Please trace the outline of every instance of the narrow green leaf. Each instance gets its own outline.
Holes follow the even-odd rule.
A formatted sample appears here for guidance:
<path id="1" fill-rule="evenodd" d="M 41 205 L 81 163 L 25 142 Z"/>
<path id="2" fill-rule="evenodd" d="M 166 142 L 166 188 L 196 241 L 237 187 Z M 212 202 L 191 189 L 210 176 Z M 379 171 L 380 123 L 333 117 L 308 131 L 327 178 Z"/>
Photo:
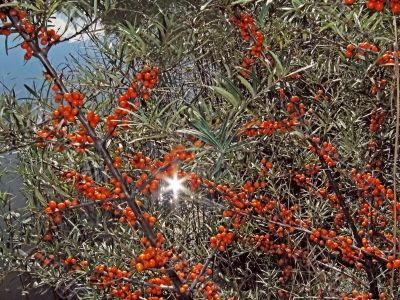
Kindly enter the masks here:
<path id="1" fill-rule="evenodd" d="M 284 69 L 282 64 L 278 57 L 273 51 L 269 51 L 269 53 L 273 58 L 276 64 L 277 75 L 281 75 L 283 73 Z"/>
<path id="2" fill-rule="evenodd" d="M 258 21 L 260 25 L 260 26 L 264 26 L 265 22 L 265 19 L 269 11 L 269 7 L 273 0 L 267 0 L 264 4 L 261 10 L 259 16 Z"/>
<path id="3" fill-rule="evenodd" d="M 252 2 L 254 2 L 254 0 L 238 0 L 233 2 L 232 1 L 231 5 L 246 4 Z"/>
<path id="4" fill-rule="evenodd" d="M 234 95 L 222 88 L 217 86 L 210 86 L 211 89 L 217 93 L 225 98 L 230 103 L 234 106 L 236 107 L 237 106 L 240 104 L 238 100 Z"/>
<path id="5" fill-rule="evenodd" d="M 25 83 L 24 86 L 31 94 L 37 98 L 41 98 L 40 97 L 36 92 L 37 91 L 35 91 L 27 85 Z"/>
<path id="6" fill-rule="evenodd" d="M 40 192 L 38 188 L 35 188 L 34 192 L 35 196 L 39 202 L 42 206 L 47 206 L 47 202 Z"/>
<path id="7" fill-rule="evenodd" d="M 205 10 L 208 6 L 213 0 L 211 0 L 209 1 L 200 7 L 200 11 L 201 11 Z"/>
<path id="8" fill-rule="evenodd" d="M 300 6 L 304 4 L 302 0 L 292 0 L 292 4 L 294 8 L 299 8 Z"/>
<path id="9" fill-rule="evenodd" d="M 252 96 L 253 97 L 257 96 L 256 95 L 256 93 L 252 85 L 243 77 L 239 75 L 236 77 L 238 77 L 240 81 L 246 88 L 250 93 Z"/>
<path id="10" fill-rule="evenodd" d="M 15 6 L 19 5 L 18 2 L 15 1 L 13 2 L 8 3 L 0 4 L 0 8 L 7 7 Z"/>

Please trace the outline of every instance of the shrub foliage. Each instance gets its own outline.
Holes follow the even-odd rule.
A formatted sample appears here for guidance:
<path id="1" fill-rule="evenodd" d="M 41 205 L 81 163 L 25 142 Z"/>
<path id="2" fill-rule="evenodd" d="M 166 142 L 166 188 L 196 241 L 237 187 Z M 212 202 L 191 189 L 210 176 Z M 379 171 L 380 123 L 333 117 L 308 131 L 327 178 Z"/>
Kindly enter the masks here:
<path id="1" fill-rule="evenodd" d="M 400 102 L 397 14 L 400 10 L 400 1 L 303 0 L 150 2 L 122 1 L 0 1 L 0 33 L 6 37 L 6 50 L 21 46 L 26 61 L 37 59 L 44 67 L 44 79 L 42 85 L 26 86 L 29 97 L 19 100 L 11 89 L 1 95 L 0 146 L 3 153 L 16 151 L 19 159 L 19 170 L 24 179 L 25 208 L 14 208 L 6 194 L 1 193 L 1 219 L 5 228 L 1 235 L 1 262 L 4 275 L 14 271 L 28 275 L 33 286 L 51 286 L 61 297 L 89 299 L 367 299 L 398 299 L 400 258 L 398 237 L 399 205 L 397 201 L 397 173 Z M 82 34 L 86 39 L 84 53 L 66 59 L 65 65 L 55 67 L 47 54 Z M 66 18 L 77 33 L 71 37 L 54 27 L 54 18 Z"/>

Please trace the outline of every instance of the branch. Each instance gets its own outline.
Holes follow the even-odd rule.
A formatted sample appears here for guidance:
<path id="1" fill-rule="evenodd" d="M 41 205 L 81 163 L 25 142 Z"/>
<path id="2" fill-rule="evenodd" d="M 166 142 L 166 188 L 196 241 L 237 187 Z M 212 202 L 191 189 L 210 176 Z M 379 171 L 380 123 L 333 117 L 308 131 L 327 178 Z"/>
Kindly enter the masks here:
<path id="1" fill-rule="evenodd" d="M 395 61 L 394 70 L 396 82 L 396 118 L 395 141 L 394 155 L 393 170 L 393 192 L 394 196 L 393 205 L 393 213 L 394 221 L 393 230 L 394 242 L 393 251 L 393 255 L 397 256 L 396 255 L 398 251 L 397 236 L 398 225 L 397 214 L 397 181 L 396 177 L 397 171 L 397 166 L 399 150 L 400 119 L 400 81 L 399 60 L 398 49 L 399 51 L 398 40 L 397 23 L 396 16 L 393 15 L 393 20 L 395 40 L 394 45 L 394 57 Z M 394 293 L 395 271 L 392 269 L 391 276 L 390 285 L 393 295 Z"/>
<path id="2" fill-rule="evenodd" d="M 146 236 L 154 246 L 156 243 L 156 237 L 150 225 L 144 217 L 139 207 L 136 203 L 132 194 L 131 194 L 125 181 L 118 170 L 114 167 L 112 157 L 94 130 L 89 124 L 81 109 L 77 107 L 78 113 L 77 117 L 93 141 L 95 148 L 102 158 L 112 174 L 121 184 L 122 191 L 127 195 L 127 202 L 134 212 Z M 8 16 L 23 39 L 29 43 L 33 51 L 35 57 L 39 59 L 45 68 L 47 72 L 54 80 L 59 87 L 62 93 L 69 93 L 60 76 L 58 76 L 56 71 L 48 59 L 47 54 L 40 49 L 34 42 L 30 41 L 30 36 L 26 33 L 19 23 L 18 18 L 10 15 Z"/>
<path id="3" fill-rule="evenodd" d="M 318 157 L 330 184 L 330 185 L 338 200 L 340 206 L 347 222 L 353 235 L 358 248 L 362 248 L 363 246 L 362 239 L 358 232 L 357 228 L 351 215 L 350 210 L 347 204 L 333 175 L 331 170 L 327 164 L 322 156 L 317 152 Z M 370 285 L 369 290 L 372 294 L 374 298 L 379 298 L 379 292 L 377 280 L 378 275 L 376 269 L 370 256 L 366 256 L 364 263 L 364 268 L 367 274 L 368 280 Z M 320 147 L 309 137 L 307 139 L 310 144 L 317 149 Z"/>
<path id="4" fill-rule="evenodd" d="M 70 104 L 70 105 L 78 110 L 77 118 L 85 129 L 87 133 L 93 141 L 95 149 L 102 158 L 109 169 L 113 177 L 117 179 L 121 184 L 121 189 L 126 196 L 126 200 L 133 211 L 140 225 L 145 236 L 150 242 L 152 246 L 156 246 L 156 237 L 148 221 L 144 217 L 142 212 L 135 200 L 134 196 L 130 191 L 126 182 L 117 168 L 114 167 L 112 158 L 101 139 L 97 135 L 94 129 L 90 125 L 81 109 Z M 59 76 L 47 57 L 47 53 L 46 49 L 40 49 L 37 40 L 32 41 L 31 37 L 26 33 L 21 25 L 17 16 L 11 16 L 8 12 L 8 16 L 16 30 L 23 39 L 28 42 L 33 52 L 33 56 L 38 58 L 48 73 L 53 79 L 60 89 L 63 94 L 69 93 L 69 91 L 63 82 L 61 76 Z M 178 294 L 178 298 L 184 300 L 188 300 L 192 298 L 185 294 L 181 294 L 179 290 L 181 283 L 179 278 L 174 270 L 170 270 L 168 273 L 173 281 L 176 293 Z"/>
<path id="5" fill-rule="evenodd" d="M 188 295 L 190 295 L 193 291 L 196 286 L 200 280 L 201 276 L 203 276 L 205 273 L 208 267 L 217 253 L 220 252 L 219 249 L 219 247 L 221 243 L 221 241 L 220 240 L 214 250 L 210 253 L 206 260 L 201 270 L 195 279 L 190 286 L 186 293 Z M 229 222 L 225 228 L 229 230 L 231 228 L 232 222 L 236 215 L 235 215 L 230 218 Z"/>

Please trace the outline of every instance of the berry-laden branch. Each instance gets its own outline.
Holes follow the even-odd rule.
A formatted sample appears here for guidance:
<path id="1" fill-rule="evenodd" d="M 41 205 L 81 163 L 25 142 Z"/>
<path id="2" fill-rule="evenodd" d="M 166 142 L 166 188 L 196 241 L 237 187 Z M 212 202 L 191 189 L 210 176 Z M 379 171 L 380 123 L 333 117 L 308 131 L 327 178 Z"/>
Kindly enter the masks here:
<path id="1" fill-rule="evenodd" d="M 75 115 L 90 138 L 96 151 L 104 161 L 112 176 L 120 183 L 120 187 L 128 204 L 134 213 L 137 221 L 140 225 L 145 236 L 154 248 L 157 244 L 157 239 L 150 224 L 136 202 L 133 194 L 130 190 L 126 181 L 116 166 L 103 140 L 96 133 L 90 122 L 81 109 L 81 105 L 72 103 L 68 101 L 71 108 L 77 111 Z M 16 31 L 24 41 L 23 45 L 29 55 L 24 58 L 28 59 L 32 56 L 38 58 L 44 67 L 47 75 L 53 79 L 61 94 L 65 96 L 71 94 L 63 82 L 62 78 L 57 73 L 47 56 L 48 48 L 40 48 L 34 28 L 25 19 L 26 13 L 19 13 L 19 10 L 12 8 L 7 11 L 7 15 Z M 179 299 L 186 300 L 192 299 L 190 295 L 180 292 L 181 280 L 173 269 L 168 268 L 167 272 L 173 284 L 175 291 Z M 29 30 L 25 30 L 28 26 Z M 42 43 L 44 46 L 46 43 Z"/>
<path id="2" fill-rule="evenodd" d="M 149 224 L 143 215 L 139 207 L 136 203 L 132 194 L 129 190 L 126 182 L 123 178 L 118 170 L 114 165 L 110 154 L 95 131 L 90 125 L 85 115 L 79 107 L 75 107 L 71 104 L 72 107 L 77 108 L 78 112 L 76 116 L 83 126 L 92 140 L 95 148 L 98 153 L 103 159 L 106 165 L 109 169 L 113 177 L 117 179 L 121 184 L 121 188 L 127 197 L 126 200 L 136 215 L 146 237 L 150 240 L 152 244 L 156 243 L 155 235 Z M 33 56 L 38 58 L 45 68 L 47 73 L 51 76 L 55 83 L 63 94 L 69 94 L 69 92 L 62 80 L 48 59 L 47 54 L 42 51 L 28 33 L 26 33 L 22 26 L 18 17 L 8 14 L 9 17 L 13 25 L 16 29 L 19 35 L 28 43 L 32 50 Z"/>
<path id="3" fill-rule="evenodd" d="M 352 217 L 348 206 L 343 196 L 328 164 L 322 155 L 321 155 L 317 149 L 316 152 L 320 161 L 322 168 L 327 176 L 329 182 L 331 187 L 337 198 L 340 206 L 344 214 L 347 224 L 348 224 L 356 242 L 357 247 L 363 247 L 362 239 L 358 232 L 357 228 Z M 372 293 L 374 298 L 378 298 L 379 294 L 377 278 L 377 272 L 374 264 L 371 257 L 365 257 L 364 268 L 367 274 L 368 279 L 369 283 L 369 292 Z M 319 145 L 311 138 L 307 138 L 308 142 L 312 145 L 313 148 L 318 149 Z"/>
<path id="4" fill-rule="evenodd" d="M 397 172 L 397 165 L 399 153 L 399 145 L 400 123 L 400 81 L 399 58 L 399 52 L 397 22 L 396 18 L 397 17 L 393 16 L 393 22 L 395 38 L 394 45 L 394 57 L 395 63 L 394 70 L 396 89 L 396 100 L 395 104 L 396 108 L 396 115 L 395 138 L 394 156 L 393 171 L 393 182 L 394 200 L 393 207 L 394 205 L 394 210 L 393 218 L 394 216 L 393 234 L 394 238 L 393 255 L 396 256 L 399 246 L 397 242 L 398 229 L 397 210 L 397 197 L 398 193 L 397 188 L 397 180 L 396 176 Z M 392 291 L 394 291 L 395 274 L 393 269 L 390 283 Z M 400 6 L 399 9 L 400 12 Z"/>
<path id="5" fill-rule="evenodd" d="M 248 71 L 253 63 L 255 62 L 254 58 L 261 57 L 265 60 L 272 61 L 266 57 L 262 47 L 264 38 L 262 32 L 258 31 L 254 24 L 254 20 L 249 16 L 241 11 L 240 7 L 236 6 L 234 17 L 232 18 L 232 22 L 240 28 L 240 33 L 245 41 L 251 41 L 253 44 L 251 48 L 251 57 L 245 57 L 240 74 L 245 77 L 248 77 Z M 340 207 L 344 215 L 346 221 L 354 237 L 358 249 L 363 249 L 363 240 L 358 231 L 347 204 L 332 173 L 331 169 L 335 164 L 333 160 L 328 161 L 324 159 L 323 155 L 316 151 L 322 167 L 327 175 L 328 181 L 332 189 Z M 366 272 L 369 283 L 369 289 L 372 297 L 377 298 L 379 297 L 378 283 L 377 278 L 377 270 L 370 255 L 366 255 L 364 261 L 363 265 Z M 314 149 L 318 149 L 318 145 L 311 138 L 307 138 L 308 141 Z M 250 136 L 259 134 L 259 131 L 250 131 L 244 132 Z M 294 111 L 292 102 L 288 106 L 288 112 L 292 112 Z M 290 123 L 291 126 L 303 123 L 295 118 L 295 122 Z M 298 96 L 294 96 L 290 101 L 295 103 L 298 102 Z M 304 113 L 304 103 L 303 107 L 299 107 L 302 116 Z M 273 130 L 269 131 L 267 127 L 264 134 L 270 134 Z M 260 122 L 258 125 L 267 125 Z M 248 124 L 250 128 L 254 123 L 252 124 Z"/>

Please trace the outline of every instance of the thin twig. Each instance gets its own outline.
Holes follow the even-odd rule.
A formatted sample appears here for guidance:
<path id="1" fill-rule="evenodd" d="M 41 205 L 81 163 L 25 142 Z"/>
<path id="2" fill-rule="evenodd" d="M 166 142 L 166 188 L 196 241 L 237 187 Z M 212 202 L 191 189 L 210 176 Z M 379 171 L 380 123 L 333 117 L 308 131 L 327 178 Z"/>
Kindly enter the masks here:
<path id="1" fill-rule="evenodd" d="M 393 192 L 394 196 L 393 205 L 393 211 L 394 221 L 393 234 L 394 238 L 393 253 L 394 257 L 398 253 L 397 248 L 397 229 L 398 225 L 397 218 L 397 180 L 396 176 L 397 172 L 397 166 L 399 147 L 399 139 L 400 117 L 400 74 L 399 74 L 398 39 L 397 24 L 396 17 L 397 16 L 393 15 L 393 22 L 395 38 L 394 45 L 394 56 L 395 64 L 394 68 L 396 81 L 396 119 L 395 142 L 394 156 L 393 169 Z M 390 284 L 393 295 L 394 293 L 394 289 L 395 273 L 394 268 L 391 273 L 391 277 Z"/>

